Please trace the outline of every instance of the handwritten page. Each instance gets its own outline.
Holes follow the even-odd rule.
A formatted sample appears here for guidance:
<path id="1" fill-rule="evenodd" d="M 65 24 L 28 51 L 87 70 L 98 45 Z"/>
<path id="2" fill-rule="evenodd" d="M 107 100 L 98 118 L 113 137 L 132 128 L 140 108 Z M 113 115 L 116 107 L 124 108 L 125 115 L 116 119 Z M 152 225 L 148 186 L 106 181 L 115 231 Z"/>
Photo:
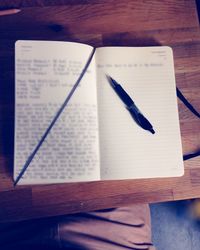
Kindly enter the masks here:
<path id="1" fill-rule="evenodd" d="M 15 180 L 29 156 L 33 151 L 55 115 L 67 96 L 73 86 L 86 63 L 92 50 L 90 46 L 76 43 L 35 41 L 18 41 L 16 44 L 16 73 L 15 114 L 15 148 L 14 171 Z M 95 61 L 93 60 L 87 71 L 67 106 L 57 121 L 29 166 L 23 178 L 19 184 L 51 183 L 93 180 L 98 180 L 100 177 L 99 154 L 99 145 L 97 115 L 96 74 Z"/>
<path id="2" fill-rule="evenodd" d="M 168 47 L 125 48 L 121 47 L 107 47 L 98 49 L 96 54 L 97 70 L 98 101 L 99 113 L 100 146 L 101 162 L 101 179 L 124 179 L 139 178 L 162 177 L 178 176 L 183 174 L 182 150 L 178 115 L 172 50 Z M 155 131 L 154 135 L 138 126 L 131 116 L 124 105 L 110 85 L 106 78 L 106 74 L 110 76 L 118 82 L 126 91 L 131 97 L 143 114 L 152 124 Z"/>

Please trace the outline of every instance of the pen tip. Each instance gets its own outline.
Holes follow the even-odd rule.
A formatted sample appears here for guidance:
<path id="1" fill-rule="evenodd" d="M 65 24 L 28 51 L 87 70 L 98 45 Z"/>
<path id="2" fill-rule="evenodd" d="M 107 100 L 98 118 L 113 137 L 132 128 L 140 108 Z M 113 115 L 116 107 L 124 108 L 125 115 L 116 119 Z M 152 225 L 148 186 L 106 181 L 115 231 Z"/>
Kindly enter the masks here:
<path id="1" fill-rule="evenodd" d="M 113 79 L 108 75 L 106 73 L 106 77 L 108 81 L 111 81 Z"/>
<path id="2" fill-rule="evenodd" d="M 13 13 L 16 13 L 21 12 L 21 9 L 13 9 Z"/>
<path id="3" fill-rule="evenodd" d="M 149 131 L 153 134 L 155 134 L 155 132 L 152 127 Z"/>
<path id="4" fill-rule="evenodd" d="M 117 83 L 113 78 L 108 75 L 106 75 L 108 81 L 113 88 L 115 88 L 117 84 Z"/>
<path id="5" fill-rule="evenodd" d="M 17 183 L 18 185 L 19 179 L 18 177 L 15 181 L 14 179 L 14 183 L 13 186 L 16 187 Z"/>

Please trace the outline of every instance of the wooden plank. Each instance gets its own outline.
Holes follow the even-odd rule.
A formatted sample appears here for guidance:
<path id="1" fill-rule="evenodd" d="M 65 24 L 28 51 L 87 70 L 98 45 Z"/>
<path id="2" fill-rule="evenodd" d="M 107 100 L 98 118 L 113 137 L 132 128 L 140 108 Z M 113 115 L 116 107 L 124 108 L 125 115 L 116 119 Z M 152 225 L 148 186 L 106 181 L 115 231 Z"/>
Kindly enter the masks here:
<path id="1" fill-rule="evenodd" d="M 2 222 L 12 220 L 16 220 L 13 218 L 23 218 L 23 216 L 24 212 L 29 211 L 30 214 L 30 212 L 28 208 L 32 207 L 32 192 L 30 188 L 22 188 L 24 189 L 5 191 L 1 191 L 0 194 L 0 221 Z"/>
<path id="2" fill-rule="evenodd" d="M 200 111 L 200 100 L 199 96 L 200 90 L 200 36 L 198 19 L 194 0 L 159 0 L 143 1 L 135 0 L 107 1 L 103 0 L 87 1 L 80 0 L 76 1 L 61 0 L 55 1 L 39 0 L 35 1 L 11 0 L 1 0 L 0 8 L 11 7 L 22 7 L 22 11 L 16 15 L 0 17 L 0 131 L 0 222 L 23 220 L 33 218 L 38 218 L 77 212 L 94 210 L 143 202 L 155 202 L 200 197 L 200 163 L 199 158 L 185 161 L 185 176 L 178 178 L 171 178 L 115 181 L 95 182 L 37 186 L 20 186 L 13 188 L 12 176 L 13 172 L 14 134 L 14 44 L 17 39 L 30 39 L 76 41 L 90 44 L 96 47 L 112 45 L 125 46 L 134 46 L 165 45 L 173 47 L 175 62 L 175 69 L 177 85 L 192 104 Z M 199 149 L 200 135 L 200 127 L 199 120 L 185 108 L 179 100 L 179 111 L 183 150 L 185 154 Z"/>
<path id="3" fill-rule="evenodd" d="M 35 38 L 41 36 L 49 38 L 53 25 L 60 25 L 62 33 L 66 35 L 66 37 L 72 37 L 74 33 L 78 34 L 80 33 L 101 34 L 110 33 L 110 27 L 112 27 L 112 32 L 126 32 L 146 30 L 166 29 L 175 28 L 181 28 L 198 27 L 198 20 L 194 1 L 184 1 L 166 0 L 162 1 L 156 0 L 148 3 L 141 1 L 136 1 L 129 0 L 125 1 L 109 1 L 106 5 L 103 1 L 96 4 L 91 3 L 85 4 L 77 4 L 64 6 L 50 7 L 49 6 L 40 8 L 36 7 L 26 8 L 19 13 L 12 17 L 8 16 L 2 19 L 0 25 L 2 30 L 7 31 L 5 35 L 9 37 L 16 37 L 16 32 L 14 32 L 16 27 L 21 27 L 17 34 L 19 36 L 23 39 L 33 37 Z M 15 20 L 15 27 L 13 25 L 13 17 Z M 113 20 L 115 20 L 115 25 L 113 25 Z M 184 11 L 189 9 L 190 11 Z"/>

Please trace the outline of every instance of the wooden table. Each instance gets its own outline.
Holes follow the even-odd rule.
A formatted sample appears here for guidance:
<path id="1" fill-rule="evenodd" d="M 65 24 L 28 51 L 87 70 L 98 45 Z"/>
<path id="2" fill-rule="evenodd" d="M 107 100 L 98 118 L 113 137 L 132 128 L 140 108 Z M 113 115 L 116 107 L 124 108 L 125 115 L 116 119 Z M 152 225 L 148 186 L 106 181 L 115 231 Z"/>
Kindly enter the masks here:
<path id="1" fill-rule="evenodd" d="M 185 176 L 178 178 L 170 178 L 141 180 L 111 181 L 35 186 L 19 186 L 13 188 L 12 174 L 13 170 L 14 123 L 14 44 L 17 39 L 25 39 L 56 40 L 78 41 L 90 44 L 94 46 L 111 45 L 122 45 L 137 46 L 161 44 L 171 46 L 174 52 L 176 77 L 177 85 L 196 109 L 200 110 L 200 33 L 195 1 L 191 0 L 159 0 L 143 1 L 123 0 L 119 1 L 113 0 L 74 1 L 70 0 L 40 1 L 12 1 L 1 1 L 0 7 L 21 7 L 22 11 L 16 15 L 0 17 L 0 222 L 15 221 L 33 218 L 45 217 L 78 212 L 126 205 L 138 202 L 156 202 L 200 197 L 200 157 L 185 162 Z M 183 149 L 184 153 L 195 152 L 200 146 L 200 121 L 179 101 L 179 111 Z"/>

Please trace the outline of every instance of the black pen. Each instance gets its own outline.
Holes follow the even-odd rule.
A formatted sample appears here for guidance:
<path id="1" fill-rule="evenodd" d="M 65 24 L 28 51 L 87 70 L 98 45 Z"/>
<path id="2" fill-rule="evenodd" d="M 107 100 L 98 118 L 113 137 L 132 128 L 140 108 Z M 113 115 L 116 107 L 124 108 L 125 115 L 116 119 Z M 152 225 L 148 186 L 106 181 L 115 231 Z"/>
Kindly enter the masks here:
<path id="1" fill-rule="evenodd" d="M 131 115 L 139 126 L 146 130 L 150 131 L 153 135 L 155 132 L 151 124 L 143 115 L 137 107 L 131 98 L 125 91 L 121 86 L 121 85 L 114 80 L 114 79 L 107 75 L 107 78 L 112 87 L 123 102 L 126 106 Z"/>

